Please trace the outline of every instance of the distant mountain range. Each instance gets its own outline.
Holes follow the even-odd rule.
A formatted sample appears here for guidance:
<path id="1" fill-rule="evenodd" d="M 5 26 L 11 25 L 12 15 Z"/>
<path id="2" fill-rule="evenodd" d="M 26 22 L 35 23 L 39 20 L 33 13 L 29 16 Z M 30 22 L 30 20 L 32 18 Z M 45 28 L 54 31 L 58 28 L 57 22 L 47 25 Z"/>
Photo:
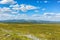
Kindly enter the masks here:
<path id="1" fill-rule="evenodd" d="M 60 22 L 56 21 L 50 21 L 38 20 L 26 20 L 23 19 L 19 20 L 8 20 L 0 21 L 0 23 L 60 23 Z"/>

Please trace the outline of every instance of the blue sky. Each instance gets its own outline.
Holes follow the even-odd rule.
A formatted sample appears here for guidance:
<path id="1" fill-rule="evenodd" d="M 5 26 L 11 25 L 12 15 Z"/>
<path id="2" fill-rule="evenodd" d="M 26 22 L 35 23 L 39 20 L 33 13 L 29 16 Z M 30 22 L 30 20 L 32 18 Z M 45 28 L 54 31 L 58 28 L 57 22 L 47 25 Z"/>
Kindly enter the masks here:
<path id="1" fill-rule="evenodd" d="M 0 0 L 0 20 L 14 20 L 12 19 L 18 20 L 22 19 L 29 20 L 40 20 L 53 21 L 60 21 L 60 1 L 58 0 Z"/>

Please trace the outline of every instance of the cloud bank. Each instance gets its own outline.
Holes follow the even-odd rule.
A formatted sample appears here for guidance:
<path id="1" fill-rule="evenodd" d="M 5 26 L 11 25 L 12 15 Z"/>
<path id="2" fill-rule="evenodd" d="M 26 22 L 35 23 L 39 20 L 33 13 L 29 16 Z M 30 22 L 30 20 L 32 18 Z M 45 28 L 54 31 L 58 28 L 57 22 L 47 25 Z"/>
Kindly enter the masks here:
<path id="1" fill-rule="evenodd" d="M 26 12 L 30 10 L 34 10 L 36 12 L 38 12 L 39 7 L 38 7 L 31 5 L 23 4 L 19 4 L 15 1 L 13 0 L 1 0 L 0 3 L 1 4 L 12 4 L 8 7 L 0 7 L 0 21 L 3 20 L 14 20 L 12 19 L 18 20 L 22 19 L 29 20 L 41 20 L 54 21 L 60 21 L 60 13 L 51 13 L 49 12 L 41 14 L 35 14 L 28 16 L 30 15 L 24 14 L 20 14 L 20 10 L 22 12 Z M 43 10 L 45 10 L 44 8 Z M 33 12 L 34 11 L 32 11 L 32 12 Z"/>
<path id="2" fill-rule="evenodd" d="M 17 2 L 13 0 L 1 0 L 0 3 L 1 4 L 15 4 Z"/>
<path id="3" fill-rule="evenodd" d="M 13 15 L 15 14 L 11 15 L 13 14 L 3 13 L 4 14 L 0 13 L 0 20 L 14 20 L 12 19 L 18 20 L 22 19 L 29 20 L 40 20 L 53 21 L 60 21 L 60 13 L 55 14 L 57 13 L 45 13 L 42 15 L 36 14 L 32 14 L 34 15 L 29 16 L 26 14 L 21 14 Z"/>

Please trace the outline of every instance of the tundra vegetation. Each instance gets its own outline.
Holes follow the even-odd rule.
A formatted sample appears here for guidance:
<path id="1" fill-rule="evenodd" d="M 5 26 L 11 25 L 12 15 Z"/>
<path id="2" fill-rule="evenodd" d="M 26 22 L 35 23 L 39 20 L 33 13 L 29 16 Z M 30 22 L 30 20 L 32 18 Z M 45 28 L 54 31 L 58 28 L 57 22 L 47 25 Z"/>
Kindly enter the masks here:
<path id="1" fill-rule="evenodd" d="M 4 23 L 0 23 L 0 40 L 60 40 L 60 24 L 12 24 Z"/>

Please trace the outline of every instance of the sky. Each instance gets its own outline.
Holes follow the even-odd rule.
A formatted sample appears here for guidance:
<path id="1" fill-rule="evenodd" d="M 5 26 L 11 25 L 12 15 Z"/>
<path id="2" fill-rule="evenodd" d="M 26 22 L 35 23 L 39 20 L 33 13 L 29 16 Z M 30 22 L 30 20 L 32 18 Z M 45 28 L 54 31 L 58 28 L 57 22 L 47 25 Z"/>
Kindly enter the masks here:
<path id="1" fill-rule="evenodd" d="M 60 0 L 0 0 L 0 20 L 18 20 L 22 19 L 29 20 L 39 20 L 52 21 L 60 21 Z"/>

